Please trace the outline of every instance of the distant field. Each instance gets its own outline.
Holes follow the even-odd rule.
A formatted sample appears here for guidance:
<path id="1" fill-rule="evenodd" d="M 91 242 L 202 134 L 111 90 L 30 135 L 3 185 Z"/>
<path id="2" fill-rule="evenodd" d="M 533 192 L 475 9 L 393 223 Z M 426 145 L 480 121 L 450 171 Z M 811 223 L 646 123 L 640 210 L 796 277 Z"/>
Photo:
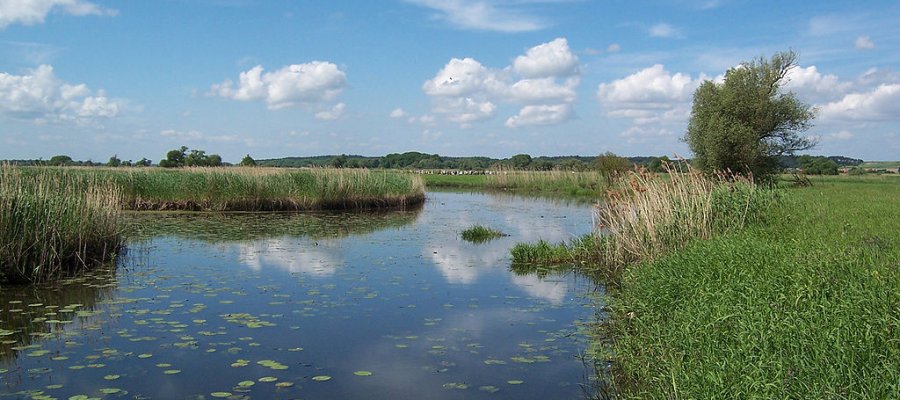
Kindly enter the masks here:
<path id="1" fill-rule="evenodd" d="M 900 167 L 900 161 L 868 161 L 860 165 L 860 167 L 866 168 L 885 169 L 896 168 Z"/>

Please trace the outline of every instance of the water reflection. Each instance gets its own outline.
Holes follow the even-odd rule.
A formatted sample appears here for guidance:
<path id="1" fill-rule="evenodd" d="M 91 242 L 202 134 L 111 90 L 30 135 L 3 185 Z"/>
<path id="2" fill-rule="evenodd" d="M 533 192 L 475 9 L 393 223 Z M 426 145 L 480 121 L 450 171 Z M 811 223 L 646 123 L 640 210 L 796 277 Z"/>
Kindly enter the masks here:
<path id="1" fill-rule="evenodd" d="M 219 214 L 143 214 L 134 216 L 134 240 L 128 244 L 142 259 L 106 278 L 90 277 L 34 294 L 0 288 L 3 311 L 0 329 L 12 330 L 10 346 L 34 344 L 38 347 L 10 351 L 0 373 L 4 386 L 0 392 L 15 398 L 32 397 L 38 390 L 61 399 L 74 396 L 103 397 L 102 389 L 122 390 L 114 395 L 138 398 L 208 398 L 212 393 L 261 398 L 427 398 L 442 399 L 537 398 L 575 398 L 581 395 L 582 367 L 576 356 L 586 347 L 586 337 L 574 333 L 581 322 L 594 317 L 589 294 L 594 285 L 567 269 L 510 270 L 509 249 L 517 241 L 536 240 L 561 241 L 590 231 L 590 206 L 502 195 L 436 193 L 418 210 L 389 213 Z M 462 241 L 458 233 L 476 223 L 498 229 L 509 235 L 480 245 Z M 70 306 L 76 316 L 60 328 L 47 321 L 67 313 Z M 333 379 L 317 383 L 312 376 L 328 376 Z M 14 311 L 40 302 L 28 312 Z M 359 371 L 372 371 L 372 376 L 353 375 Z M 267 368 L 273 360 L 285 368 Z"/>

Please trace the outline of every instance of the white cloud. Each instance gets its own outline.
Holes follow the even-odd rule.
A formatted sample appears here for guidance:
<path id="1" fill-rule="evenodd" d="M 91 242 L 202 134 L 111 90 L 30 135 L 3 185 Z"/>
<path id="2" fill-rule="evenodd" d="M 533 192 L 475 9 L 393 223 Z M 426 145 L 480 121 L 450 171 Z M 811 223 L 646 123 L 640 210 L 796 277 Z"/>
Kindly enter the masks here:
<path id="1" fill-rule="evenodd" d="M 262 66 L 258 65 L 240 74 L 237 86 L 230 80 L 212 85 L 210 94 L 217 96 L 242 101 L 265 101 L 269 109 L 277 109 L 296 107 L 313 110 L 325 116 L 332 116 L 336 108 L 343 103 L 332 104 L 347 85 L 346 74 L 333 63 L 320 61 L 313 61 L 308 63 L 288 65 L 272 72 L 265 72 Z"/>
<path id="2" fill-rule="evenodd" d="M 510 128 L 515 128 L 525 126 L 554 125 L 564 122 L 570 119 L 574 113 L 571 104 L 558 104 L 554 105 L 531 105 L 523 107 L 518 114 L 507 119 L 505 125 Z"/>
<path id="3" fill-rule="evenodd" d="M 832 99 L 836 96 L 840 95 L 850 88 L 851 84 L 848 82 L 841 82 L 837 76 L 830 74 L 823 75 L 818 70 L 816 66 L 802 67 L 798 66 L 790 70 L 787 75 L 787 83 L 784 85 L 785 89 L 795 92 L 801 100 L 806 101 L 818 102 Z"/>
<path id="4" fill-rule="evenodd" d="M 678 73 L 672 74 L 659 63 L 629 76 L 609 83 L 601 83 L 598 87 L 597 95 L 601 103 L 610 109 L 625 110 L 642 110 L 673 109 L 676 104 L 689 101 L 693 93 L 705 77 L 701 75 L 698 79 L 693 79 L 687 74 Z"/>
<path id="5" fill-rule="evenodd" d="M 441 99 L 434 108 L 435 112 L 446 115 L 448 120 L 462 124 L 468 124 L 489 119 L 495 115 L 496 107 L 491 101 L 479 101 L 472 98 L 464 97 L 466 98 L 451 98 Z"/>
<path id="6" fill-rule="evenodd" d="M 846 120 L 875 120 L 896 119 L 900 113 L 900 84 L 882 84 L 867 92 L 858 92 L 845 95 L 842 99 L 820 106 L 820 114 L 823 119 Z"/>
<path id="7" fill-rule="evenodd" d="M 397 108 L 393 110 L 392 110 L 390 114 L 388 115 L 392 118 L 403 118 L 407 116 L 408 115 L 405 110 L 401 108 Z"/>
<path id="8" fill-rule="evenodd" d="M 117 116 L 121 107 L 119 103 L 108 98 L 102 90 L 94 93 L 84 84 L 71 85 L 62 81 L 56 77 L 52 65 L 42 65 L 24 75 L 14 75 L 0 72 L 0 115 L 15 119 L 31 120 L 36 123 L 67 121 L 74 121 L 78 123 L 85 123 L 101 118 L 111 118 Z"/>
<path id="9" fill-rule="evenodd" d="M 874 44 L 871 40 L 869 36 L 858 36 L 855 41 L 855 48 L 865 50 L 872 49 L 876 48 Z"/>
<path id="10" fill-rule="evenodd" d="M 562 84 L 558 84 L 554 78 L 542 78 L 540 79 L 523 79 L 516 82 L 509 88 L 509 97 L 517 101 L 526 102 L 536 102 L 548 100 L 552 100 L 571 102 L 575 100 L 576 96 L 575 90 L 580 82 L 577 78 L 570 79 Z"/>
<path id="11" fill-rule="evenodd" d="M 477 61 L 471 58 L 458 59 L 453 57 L 431 80 L 426 81 L 423 85 L 423 91 L 429 96 L 445 96 L 450 97 L 471 95 L 477 93 L 493 93 L 505 91 L 505 84 L 499 80 L 494 71 L 490 71 Z"/>
<path id="12" fill-rule="evenodd" d="M 681 36 L 679 30 L 667 23 L 660 23 L 653 26 L 649 29 L 649 33 L 651 37 L 665 38 L 669 38 Z"/>
<path id="13" fill-rule="evenodd" d="M 615 53 L 620 51 L 621 50 L 621 46 L 617 43 L 611 43 L 607 48 L 607 52 L 610 53 Z"/>
<path id="14" fill-rule="evenodd" d="M 166 138 L 172 138 L 181 141 L 220 143 L 243 143 L 248 146 L 253 146 L 257 143 L 254 139 L 246 138 L 236 135 L 210 135 L 197 130 L 188 130 L 184 131 L 171 129 L 161 130 L 159 135 Z"/>
<path id="15" fill-rule="evenodd" d="M 578 58 L 572 52 L 564 37 L 529 48 L 524 55 L 517 57 L 511 65 L 501 69 L 488 68 L 472 58 L 453 58 L 431 79 L 425 82 L 422 87 L 423 92 L 432 97 L 432 110 L 446 120 L 466 126 L 474 122 L 489 120 L 497 114 L 497 103 L 519 103 L 524 107 L 518 114 L 508 120 L 506 126 L 545 125 L 565 122 L 573 115 L 570 104 L 577 99 L 576 91 L 581 82 Z"/>
<path id="16" fill-rule="evenodd" d="M 513 68 L 517 73 L 526 78 L 539 78 L 572 76 L 578 73 L 579 60 L 576 55 L 572 53 L 565 38 L 558 38 L 553 41 L 535 46 L 527 50 L 526 54 L 516 58 L 513 63 Z"/>
<path id="17" fill-rule="evenodd" d="M 541 19 L 510 9 L 510 4 L 501 4 L 505 7 L 498 7 L 494 1 L 484 0 L 406 0 L 411 3 L 430 8 L 439 12 L 438 17 L 461 29 L 483 30 L 505 32 L 518 32 L 533 31 L 543 29 L 546 25 Z"/>
<path id="18" fill-rule="evenodd" d="M 19 23 L 25 25 L 31 25 L 43 23 L 46 17 L 50 12 L 57 11 L 67 14 L 78 16 L 94 15 L 109 16 L 113 16 L 117 14 L 116 10 L 103 8 L 91 2 L 82 0 L 2 0 L 0 3 L 0 30 L 12 24 Z"/>
<path id="19" fill-rule="evenodd" d="M 346 108 L 345 104 L 341 102 L 336 104 L 330 109 L 320 111 L 314 114 L 315 118 L 322 120 L 335 120 L 341 118 L 344 114 Z"/>

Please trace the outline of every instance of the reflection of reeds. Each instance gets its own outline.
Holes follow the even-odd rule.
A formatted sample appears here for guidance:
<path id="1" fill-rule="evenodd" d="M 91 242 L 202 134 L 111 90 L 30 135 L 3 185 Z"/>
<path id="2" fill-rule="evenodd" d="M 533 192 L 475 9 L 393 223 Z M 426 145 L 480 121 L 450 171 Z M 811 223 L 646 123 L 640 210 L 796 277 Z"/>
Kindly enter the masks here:
<path id="1" fill-rule="evenodd" d="M 215 243 L 224 242 L 240 242 L 283 237 L 306 237 L 316 240 L 342 237 L 372 233 L 381 230 L 400 227 L 414 222 L 423 208 L 421 203 L 402 210 L 363 211 L 353 212 L 333 212 L 329 211 L 294 213 L 198 213 L 176 212 L 134 212 L 126 214 L 127 233 L 130 242 L 139 241 L 157 236 L 173 236 Z"/>
<path id="2" fill-rule="evenodd" d="M 119 217 L 122 201 L 121 190 L 102 177 L 96 176 L 74 179 L 70 176 L 47 170 L 40 170 L 26 174 L 17 168 L 6 165 L 0 167 L 0 281 L 39 281 L 106 263 L 115 257 L 123 244 Z"/>
<path id="3" fill-rule="evenodd" d="M 85 325 L 96 325 L 101 317 L 100 308 L 101 302 L 112 298 L 115 290 L 115 268 L 100 268 L 100 269 L 48 285 L 36 285 L 5 287 L 0 292 L 0 318 L 3 322 L 0 332 L 0 360 L 15 358 L 19 350 L 34 343 L 43 337 L 60 334 L 68 329 L 75 331 L 83 329 Z"/>

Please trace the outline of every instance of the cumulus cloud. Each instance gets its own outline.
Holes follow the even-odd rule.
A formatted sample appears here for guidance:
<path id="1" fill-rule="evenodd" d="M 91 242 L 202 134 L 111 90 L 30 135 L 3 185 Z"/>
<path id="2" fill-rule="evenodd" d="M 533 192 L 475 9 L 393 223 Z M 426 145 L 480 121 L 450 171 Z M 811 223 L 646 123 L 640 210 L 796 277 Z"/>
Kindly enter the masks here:
<path id="1" fill-rule="evenodd" d="M 822 119 L 849 120 L 876 120 L 895 119 L 900 113 L 900 84 L 882 84 L 871 90 L 847 94 L 839 100 L 825 104 L 820 106 L 820 114 Z"/>
<path id="2" fill-rule="evenodd" d="M 86 123 L 97 119 L 114 117 L 118 115 L 121 105 L 117 102 L 109 99 L 103 91 L 92 92 L 85 84 L 70 85 L 56 77 L 52 65 L 42 65 L 24 75 L 14 75 L 0 72 L 0 115 L 15 119 L 30 120 L 36 123 L 71 121 Z"/>
<path id="3" fill-rule="evenodd" d="M 855 48 L 863 50 L 874 49 L 875 47 L 874 43 L 871 40 L 869 36 L 858 36 L 855 41 Z"/>
<path id="4" fill-rule="evenodd" d="M 818 102 L 830 99 L 847 91 L 852 85 L 848 82 L 841 82 L 837 76 L 832 74 L 824 74 L 820 73 L 816 66 L 802 67 L 798 66 L 790 70 L 787 75 L 787 83 L 784 85 L 785 89 L 792 91 L 798 95 L 804 101 Z"/>
<path id="5" fill-rule="evenodd" d="M 160 131 L 159 135 L 163 137 L 176 139 L 179 141 L 206 142 L 213 143 L 243 143 L 248 146 L 254 146 L 257 142 L 251 138 L 246 138 L 236 135 L 212 135 L 196 130 L 183 130 L 167 129 Z"/>
<path id="6" fill-rule="evenodd" d="M 346 74 L 333 63 L 320 61 L 313 61 L 308 63 L 287 65 L 276 71 L 266 72 L 260 64 L 240 74 L 238 84 L 228 79 L 221 83 L 212 85 L 210 93 L 216 96 L 241 101 L 265 101 L 269 109 L 278 109 L 296 107 L 313 110 L 321 120 L 338 118 L 343 111 L 343 103 L 332 104 L 347 85 Z"/>
<path id="7" fill-rule="evenodd" d="M 345 104 L 341 102 L 334 105 L 331 109 L 320 111 L 314 114 L 315 118 L 322 120 L 335 120 L 341 118 L 344 114 L 346 108 Z"/>
<path id="8" fill-rule="evenodd" d="M 672 74 L 660 63 L 623 78 L 609 83 L 601 83 L 598 87 L 597 95 L 600 102 L 611 113 L 623 116 L 634 115 L 650 110 L 671 110 L 684 103 L 689 102 L 694 91 L 706 77 L 702 75 L 696 79 L 687 74 L 678 73 Z"/>
<path id="9" fill-rule="evenodd" d="M 535 46 L 527 50 L 525 54 L 514 59 L 512 65 L 501 69 L 488 68 L 472 58 L 453 58 L 431 79 L 426 81 L 422 87 L 423 92 L 432 98 L 432 110 L 446 120 L 464 125 L 493 118 L 497 112 L 497 104 L 504 103 L 522 104 L 522 108 L 518 115 L 509 118 L 506 125 L 511 128 L 530 125 L 545 125 L 563 123 L 574 115 L 571 105 L 577 98 L 576 91 L 580 83 L 579 60 L 569 47 L 566 38 L 559 38 L 552 41 Z"/>
<path id="10" fill-rule="evenodd" d="M 43 23 L 47 15 L 51 12 L 56 11 L 71 15 L 80 16 L 92 15 L 113 16 L 117 14 L 116 10 L 103 8 L 91 2 L 82 0 L 5 0 L 0 2 L 0 29 L 3 29 L 12 24 L 18 23 L 26 26 Z"/>
<path id="11" fill-rule="evenodd" d="M 514 128 L 522 126 L 553 125 L 569 120 L 572 116 L 573 112 L 571 104 L 558 104 L 554 105 L 529 105 L 522 108 L 516 116 L 508 118 L 505 124 L 507 127 Z"/>
<path id="12" fill-rule="evenodd" d="M 471 30 L 481 30 L 505 32 L 523 32 L 543 29 L 546 25 L 541 19 L 518 11 L 512 8 L 510 4 L 505 4 L 501 7 L 495 1 L 483 0 L 407 0 L 408 2 L 429 8 L 438 12 L 437 17 L 448 22 L 457 28 Z"/>
<path id="13" fill-rule="evenodd" d="M 535 46 L 527 50 L 526 54 L 517 57 L 513 63 L 513 68 L 517 73 L 526 78 L 542 78 L 566 76 L 571 76 L 578 73 L 579 61 L 576 55 L 572 53 L 565 38 L 558 38 L 553 41 Z"/>

